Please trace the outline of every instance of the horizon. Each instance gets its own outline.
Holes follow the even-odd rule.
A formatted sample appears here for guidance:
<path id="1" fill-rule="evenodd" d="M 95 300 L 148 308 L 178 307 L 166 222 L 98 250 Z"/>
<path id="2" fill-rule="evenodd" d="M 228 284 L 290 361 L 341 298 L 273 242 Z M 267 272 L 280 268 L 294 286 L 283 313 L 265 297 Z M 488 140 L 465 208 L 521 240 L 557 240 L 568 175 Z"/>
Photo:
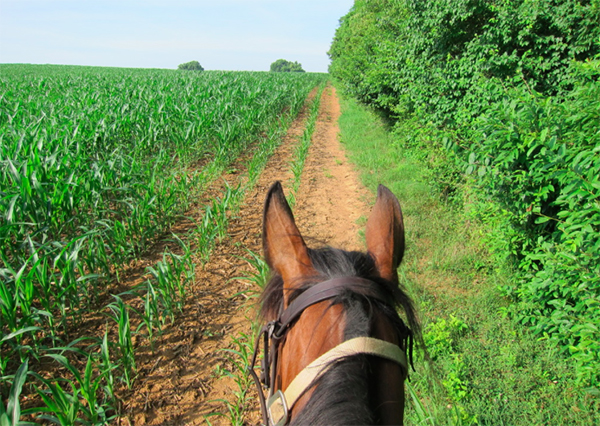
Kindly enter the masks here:
<path id="1" fill-rule="evenodd" d="M 95 68 L 108 68 L 121 69 L 144 70 L 174 71 L 189 71 L 187 70 L 181 70 L 177 68 L 141 67 L 117 66 L 93 65 L 65 64 L 53 63 L 10 63 L 0 62 L 0 67 L 5 66 L 45 66 L 68 67 Z M 199 72 L 263 72 L 267 73 L 272 71 L 269 70 L 238 70 L 216 69 L 205 69 Z M 328 74 L 328 71 L 321 72 L 319 71 L 306 71 L 303 73 L 317 73 Z M 194 73 L 199 71 L 190 71 Z"/>

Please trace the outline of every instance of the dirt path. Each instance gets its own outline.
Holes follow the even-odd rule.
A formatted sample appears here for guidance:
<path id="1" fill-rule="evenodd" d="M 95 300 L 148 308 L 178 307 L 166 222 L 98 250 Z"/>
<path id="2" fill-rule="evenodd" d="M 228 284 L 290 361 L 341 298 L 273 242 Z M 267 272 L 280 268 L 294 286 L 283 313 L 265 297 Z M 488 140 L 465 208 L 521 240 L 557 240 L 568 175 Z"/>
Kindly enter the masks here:
<path id="1" fill-rule="evenodd" d="M 305 166 L 295 208 L 296 220 L 301 231 L 308 237 L 315 238 L 325 244 L 348 250 L 362 249 L 358 237 L 358 232 L 361 227 L 358 223 L 360 217 L 368 214 L 369 208 L 366 200 L 371 196 L 360 182 L 357 174 L 347 159 L 338 138 L 339 130 L 337 122 L 340 115 L 340 106 L 333 87 L 328 87 L 323 96 L 316 129 Z"/>
<path id="2" fill-rule="evenodd" d="M 222 400 L 233 401 L 234 379 L 222 375 L 224 369 L 235 369 L 224 349 L 236 349 L 235 338 L 250 333 L 250 323 L 255 314 L 253 306 L 242 293 L 251 289 L 249 284 L 233 278 L 244 275 L 250 268 L 242 258 L 248 256 L 246 249 L 261 254 L 261 225 L 264 196 L 272 183 L 277 180 L 282 181 L 285 190 L 289 190 L 292 177 L 289 166 L 294 148 L 304 129 L 305 110 L 291 127 L 282 144 L 270 160 L 253 191 L 247 195 L 237 218 L 230 223 L 229 232 L 232 237 L 217 246 L 211 257 L 211 261 L 203 268 L 198 267 L 195 286 L 186 309 L 186 315 L 169 328 L 157 343 L 155 354 L 148 351 L 140 356 L 138 382 L 133 392 L 125 397 L 124 410 L 129 415 L 120 423 L 136 425 L 194 425 L 205 424 L 205 416 L 217 412 L 225 413 L 227 409 Z M 294 208 L 299 227 L 311 245 L 327 244 L 347 249 L 362 249 L 358 236 L 359 218 L 368 213 L 368 192 L 359 182 L 358 176 L 347 160 L 338 140 L 340 107 L 334 89 L 328 86 L 323 92 L 317 124 Z M 260 419 L 256 410 L 245 418 L 247 424 L 256 424 Z M 209 417 L 212 425 L 229 424 L 229 418 Z"/>

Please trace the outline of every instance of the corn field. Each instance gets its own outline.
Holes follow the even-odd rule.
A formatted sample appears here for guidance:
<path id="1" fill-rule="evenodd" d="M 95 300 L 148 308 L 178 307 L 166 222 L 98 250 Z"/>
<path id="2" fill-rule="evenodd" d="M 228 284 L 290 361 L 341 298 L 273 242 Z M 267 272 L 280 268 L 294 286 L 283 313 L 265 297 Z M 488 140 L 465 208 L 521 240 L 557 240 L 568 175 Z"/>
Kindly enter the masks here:
<path id="1" fill-rule="evenodd" d="M 0 370 L 0 391 L 9 404 L 0 404 L 0 420 L 18 423 L 20 413 L 18 397 L 25 380 L 36 380 L 36 389 L 47 410 L 39 418 L 57 424 L 104 424 L 110 420 L 115 380 L 120 380 L 128 386 L 135 371 L 135 359 L 132 353 L 128 307 L 117 294 L 111 299 L 106 290 L 131 260 L 139 257 L 187 211 L 196 198 L 242 154 L 250 156 L 249 168 L 264 158 L 283 123 L 298 113 L 310 91 L 327 77 L 319 74 L 239 72 L 185 72 L 179 71 L 19 65 L 0 65 Z M 194 277 L 188 243 L 178 240 L 184 255 L 165 252 L 162 261 L 148 270 L 151 278 L 137 294 L 143 301 L 143 311 L 137 312 L 149 338 L 182 307 L 186 283 Z M 71 341 L 72 335 L 86 312 L 102 310 L 100 300 L 111 300 L 107 315 L 119 333 L 113 340 L 106 333 L 87 345 L 85 351 Z M 222 221 L 229 202 L 240 199 L 239 188 L 228 188 L 224 196 L 206 207 L 204 229 L 198 233 L 199 247 L 208 247 L 210 238 L 222 238 L 222 226 L 210 230 L 209 224 Z M 68 370 L 70 379 L 54 380 L 36 373 L 34 366 L 48 357 Z M 76 369 L 66 355 L 72 352 L 85 358 L 83 372 Z"/>

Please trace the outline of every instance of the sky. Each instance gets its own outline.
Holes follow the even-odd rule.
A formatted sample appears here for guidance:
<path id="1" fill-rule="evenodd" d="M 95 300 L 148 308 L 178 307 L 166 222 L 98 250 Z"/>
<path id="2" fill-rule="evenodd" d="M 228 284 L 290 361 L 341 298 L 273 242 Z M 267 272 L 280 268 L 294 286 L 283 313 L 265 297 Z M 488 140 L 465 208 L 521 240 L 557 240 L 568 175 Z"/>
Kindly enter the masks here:
<path id="1" fill-rule="evenodd" d="M 60 64 L 144 68 L 176 68 L 179 64 L 196 60 L 207 70 L 268 71 L 271 63 L 278 59 L 298 61 L 307 72 L 326 72 L 329 64 L 328 51 L 341 17 L 348 13 L 354 0 L 0 0 L 0 63 Z"/>

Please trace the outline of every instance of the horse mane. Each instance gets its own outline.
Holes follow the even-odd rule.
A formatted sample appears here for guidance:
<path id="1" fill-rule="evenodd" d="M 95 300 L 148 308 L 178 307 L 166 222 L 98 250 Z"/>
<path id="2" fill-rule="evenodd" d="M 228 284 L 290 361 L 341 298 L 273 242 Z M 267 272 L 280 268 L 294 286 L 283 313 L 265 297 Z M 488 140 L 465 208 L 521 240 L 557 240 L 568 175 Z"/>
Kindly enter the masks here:
<path id="1" fill-rule="evenodd" d="M 356 251 L 346 251 L 329 247 L 308 250 L 310 260 L 320 276 L 306 280 L 289 296 L 292 300 L 315 283 L 336 277 L 353 276 L 369 279 L 388 295 L 389 304 L 369 299 L 365 296 L 347 290 L 331 301 L 332 304 L 343 303 L 347 319 L 345 339 L 368 335 L 369 318 L 374 310 L 384 313 L 394 327 L 404 349 L 411 359 L 413 336 L 420 336 L 420 329 L 412 302 L 408 295 L 398 287 L 398 283 L 393 283 L 378 276 L 374 260 L 369 254 Z M 371 409 L 369 385 L 370 365 L 369 360 L 373 357 L 366 355 L 360 355 L 341 360 L 317 381 L 313 396 L 292 424 L 377 424 Z M 262 295 L 260 315 L 266 321 L 276 320 L 283 311 L 283 281 L 280 275 L 274 274 L 266 286 Z M 403 312 L 408 328 L 398 314 L 398 307 Z"/>

